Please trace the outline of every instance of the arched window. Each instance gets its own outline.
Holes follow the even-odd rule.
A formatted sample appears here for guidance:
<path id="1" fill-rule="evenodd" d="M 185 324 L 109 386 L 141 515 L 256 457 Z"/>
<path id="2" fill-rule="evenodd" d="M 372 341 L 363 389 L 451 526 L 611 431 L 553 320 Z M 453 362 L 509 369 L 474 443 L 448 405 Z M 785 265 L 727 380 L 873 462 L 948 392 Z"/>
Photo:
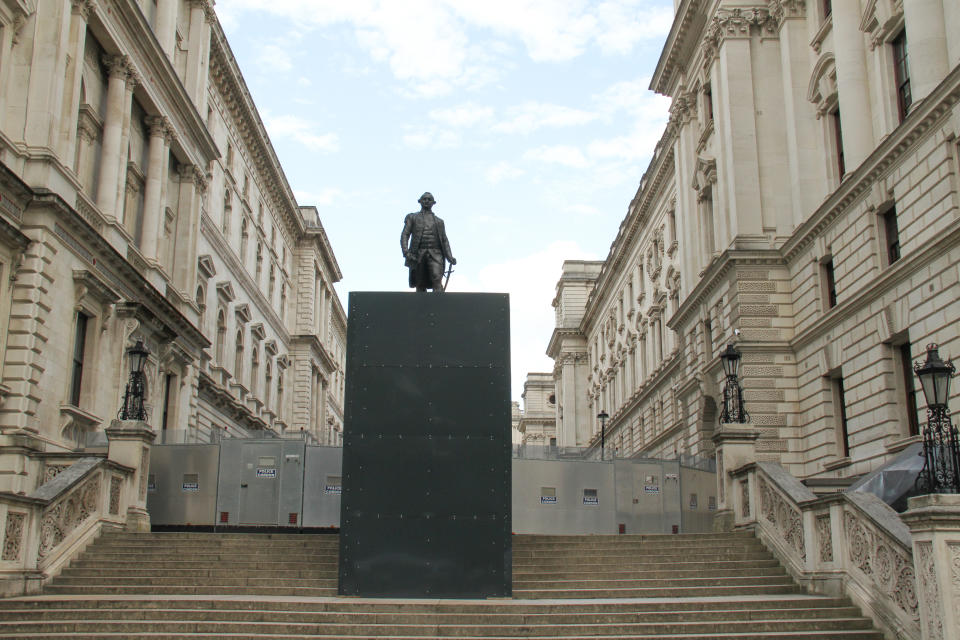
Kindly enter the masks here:
<path id="1" fill-rule="evenodd" d="M 272 303 L 275 289 L 275 282 L 276 280 L 275 267 L 272 261 L 269 270 L 268 296 L 268 300 Z"/>
<path id="2" fill-rule="evenodd" d="M 199 311 L 199 317 L 198 322 L 202 332 L 205 320 L 206 300 L 206 294 L 203 285 L 198 285 L 196 292 L 196 297 L 195 301 Z"/>
<path id="3" fill-rule="evenodd" d="M 244 215 L 241 225 L 241 235 L 240 254 L 241 264 L 245 263 L 248 240 L 249 235 L 248 230 L 248 220 Z"/>
<path id="4" fill-rule="evenodd" d="M 263 258 L 263 247 L 262 243 L 258 242 L 256 252 L 255 277 L 255 281 L 259 287 L 260 284 L 260 279 L 262 274 Z"/>
<path id="5" fill-rule="evenodd" d="M 273 380 L 272 375 L 272 365 L 270 360 L 268 359 L 265 366 L 265 384 L 263 401 L 266 409 L 270 409 L 270 398 L 273 388 L 272 384 Z"/>
<path id="6" fill-rule="evenodd" d="M 244 337 L 242 328 L 236 332 L 235 362 L 233 375 L 236 381 L 242 384 L 242 370 L 244 351 Z"/>
<path id="7" fill-rule="evenodd" d="M 286 309 L 287 295 L 285 283 L 281 283 L 280 303 L 279 308 L 281 321 L 285 323 L 285 315 Z"/>
<path id="8" fill-rule="evenodd" d="M 229 233 L 230 227 L 230 220 L 232 213 L 232 199 L 230 189 L 228 188 L 224 190 L 223 203 L 222 233 L 225 235 Z"/>
<path id="9" fill-rule="evenodd" d="M 225 336 L 227 328 L 226 323 L 225 312 L 222 308 L 218 311 L 216 332 L 215 353 L 217 363 L 221 366 L 223 365 Z"/>
<path id="10" fill-rule="evenodd" d="M 282 419 L 284 414 L 284 392 L 283 371 L 278 369 L 277 378 L 276 412 L 278 419 Z"/>
<path id="11" fill-rule="evenodd" d="M 252 349 L 251 360 L 250 393 L 255 396 L 257 394 L 259 370 L 259 347 L 255 344 Z"/>

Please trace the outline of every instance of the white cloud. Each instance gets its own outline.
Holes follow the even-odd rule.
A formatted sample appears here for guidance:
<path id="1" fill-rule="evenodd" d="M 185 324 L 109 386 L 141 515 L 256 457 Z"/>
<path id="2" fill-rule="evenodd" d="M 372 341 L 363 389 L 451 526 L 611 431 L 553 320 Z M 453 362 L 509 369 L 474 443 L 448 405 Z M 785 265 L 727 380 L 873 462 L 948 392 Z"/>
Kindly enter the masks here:
<path id="1" fill-rule="evenodd" d="M 600 215 L 600 210 L 595 206 L 583 204 L 572 204 L 564 207 L 565 211 L 587 217 L 591 217 Z"/>
<path id="2" fill-rule="evenodd" d="M 551 164 L 558 164 L 564 166 L 575 168 L 584 168 L 589 166 L 589 162 L 579 148 L 569 145 L 554 145 L 550 146 L 543 146 L 528 150 L 524 155 L 524 159 L 531 161 L 536 161 Z"/>
<path id="3" fill-rule="evenodd" d="M 216 8 L 226 24 L 236 25 L 243 11 L 259 11 L 285 17 L 300 28 L 345 25 L 352 29 L 357 42 L 373 60 L 388 66 L 396 78 L 409 85 L 416 94 L 435 96 L 459 87 L 473 87 L 496 81 L 511 57 L 511 42 L 521 42 L 531 60 L 538 62 L 555 62 L 573 59 L 594 46 L 607 54 L 625 55 L 631 53 L 640 41 L 661 39 L 668 32 L 672 18 L 672 2 L 667 1 L 654 4 L 654 0 L 609 0 L 599 3 L 580 0 L 420 0 L 354 0 L 347 2 L 339 0 L 232 0 Z"/>
<path id="4" fill-rule="evenodd" d="M 437 109 L 430 111 L 429 116 L 432 119 L 445 125 L 453 127 L 469 127 L 491 121 L 495 112 L 491 107 L 478 105 L 471 103 L 466 103 L 457 106 L 443 109 Z"/>
<path id="5" fill-rule="evenodd" d="M 495 125 L 492 130 L 503 133 L 512 134 L 528 134 L 542 127 L 566 127 L 586 124 L 598 118 L 596 113 L 560 105 L 529 101 L 508 109 L 507 119 Z"/>
<path id="6" fill-rule="evenodd" d="M 342 199 L 344 195 L 343 191 L 337 188 L 327 187 L 318 192 L 314 192 L 303 190 L 294 190 L 294 195 L 299 205 L 311 205 L 319 207 L 327 207 Z"/>
<path id="7" fill-rule="evenodd" d="M 271 137 L 276 138 L 287 138 L 299 142 L 312 151 L 323 152 L 334 152 L 339 150 L 339 139 L 336 133 L 320 133 L 318 124 L 295 115 L 286 115 L 274 116 L 263 113 L 264 123 Z"/>
<path id="8" fill-rule="evenodd" d="M 516 390 L 521 388 L 527 373 L 537 371 L 552 371 L 553 363 L 545 354 L 555 321 L 552 302 L 562 270 L 563 261 L 571 259 L 596 259 L 573 241 L 557 241 L 531 254 L 483 267 L 477 274 L 475 283 L 463 277 L 450 279 L 450 291 L 472 291 L 505 292 L 510 294 L 511 322 L 511 350 L 512 388 Z"/>
<path id="9" fill-rule="evenodd" d="M 418 129 L 408 127 L 407 132 L 402 137 L 403 144 L 414 149 L 450 149 L 459 147 L 462 142 L 460 134 L 454 131 L 445 130 L 434 127 L 430 127 Z"/>
<path id="10" fill-rule="evenodd" d="M 292 69 L 293 65 L 290 54 L 280 46 L 276 44 L 267 44 L 260 47 L 257 59 L 257 64 L 261 71 L 269 73 L 283 73 Z"/>
<path id="11" fill-rule="evenodd" d="M 510 164 L 504 161 L 488 168 L 485 173 L 485 177 L 488 182 L 492 184 L 497 184 L 503 181 L 517 178 L 522 176 L 525 172 L 521 169 Z"/>

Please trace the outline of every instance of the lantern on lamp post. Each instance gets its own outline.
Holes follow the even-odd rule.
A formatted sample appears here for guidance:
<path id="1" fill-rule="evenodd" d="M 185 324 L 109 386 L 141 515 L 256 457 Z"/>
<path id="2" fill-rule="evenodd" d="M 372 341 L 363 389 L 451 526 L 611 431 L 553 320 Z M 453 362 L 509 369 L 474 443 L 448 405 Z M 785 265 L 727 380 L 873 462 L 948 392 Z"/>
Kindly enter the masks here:
<path id="1" fill-rule="evenodd" d="M 749 416 L 744 408 L 743 393 L 738 377 L 742 354 L 729 342 L 727 348 L 719 355 L 725 375 L 725 380 L 723 392 L 723 406 L 720 417 L 720 423 L 745 423 L 749 421 Z"/>
<path id="2" fill-rule="evenodd" d="M 130 377 L 126 387 L 123 404 L 117 417 L 121 420 L 146 420 L 146 415 L 144 404 L 145 381 L 143 372 L 149 353 L 142 340 L 137 340 L 136 344 L 127 351 L 130 370 Z"/>
<path id="3" fill-rule="evenodd" d="M 960 493 L 960 437 L 950 418 L 948 404 L 951 378 L 955 372 L 955 366 L 949 361 L 945 362 L 939 357 L 938 345 L 934 343 L 927 346 L 927 359 L 923 364 L 917 363 L 914 369 L 920 381 L 927 404 L 927 414 L 928 420 L 923 430 L 923 448 L 924 464 L 916 482 L 916 488 L 921 493 Z"/>

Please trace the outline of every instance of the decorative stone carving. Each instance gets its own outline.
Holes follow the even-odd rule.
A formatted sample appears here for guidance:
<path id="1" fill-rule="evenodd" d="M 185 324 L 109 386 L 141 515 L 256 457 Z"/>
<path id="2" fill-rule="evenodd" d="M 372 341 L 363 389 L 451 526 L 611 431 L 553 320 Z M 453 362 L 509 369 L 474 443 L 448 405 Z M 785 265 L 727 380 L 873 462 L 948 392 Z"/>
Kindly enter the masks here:
<path id="1" fill-rule="evenodd" d="M 960 611 L 960 543 L 948 543 L 947 545 L 950 558 L 950 565 L 954 610 Z"/>
<path id="2" fill-rule="evenodd" d="M 890 599 L 915 620 L 919 618 L 913 559 L 907 554 L 899 550 L 884 536 L 878 533 L 854 513 L 848 511 L 842 516 L 848 556 L 852 565 L 873 580 L 879 593 Z"/>
<path id="3" fill-rule="evenodd" d="M 97 473 L 69 492 L 59 500 L 45 509 L 41 517 L 40 532 L 40 544 L 38 552 L 38 559 L 44 558 L 75 529 L 97 511 L 99 506 L 100 484 L 100 475 Z"/>
<path id="4" fill-rule="evenodd" d="M 24 527 L 27 513 L 8 512 L 6 520 L 2 554 L 0 560 L 7 561 L 16 561 L 20 559 Z"/>
<path id="5" fill-rule="evenodd" d="M 770 13 L 778 29 L 786 18 L 797 18 L 804 17 L 806 13 L 806 0 L 768 0 Z"/>
<path id="6" fill-rule="evenodd" d="M 832 562 L 834 558 L 832 542 L 831 521 L 831 517 L 829 513 L 828 514 L 817 516 L 815 520 L 819 552 L 819 557 L 821 562 Z"/>
<path id="7" fill-rule="evenodd" d="M 915 555 L 918 584 L 922 593 L 925 612 L 926 632 L 923 636 L 929 640 L 943 640 L 943 626 L 942 622 L 943 614 L 940 607 L 940 597 L 934 561 L 934 554 L 931 542 L 917 542 L 915 546 Z"/>
<path id="8" fill-rule="evenodd" d="M 778 492 L 761 477 L 759 481 L 760 501 L 760 514 L 779 531 L 783 539 L 802 559 L 806 560 L 806 549 L 801 515 L 799 511 L 794 509 Z"/>
<path id="9" fill-rule="evenodd" d="M 112 515 L 119 515 L 120 496 L 122 481 L 119 476 L 111 476 L 109 498 L 109 513 Z"/>
<path id="10" fill-rule="evenodd" d="M 48 482 L 54 478 L 71 465 L 46 464 L 44 468 L 44 483 Z"/>

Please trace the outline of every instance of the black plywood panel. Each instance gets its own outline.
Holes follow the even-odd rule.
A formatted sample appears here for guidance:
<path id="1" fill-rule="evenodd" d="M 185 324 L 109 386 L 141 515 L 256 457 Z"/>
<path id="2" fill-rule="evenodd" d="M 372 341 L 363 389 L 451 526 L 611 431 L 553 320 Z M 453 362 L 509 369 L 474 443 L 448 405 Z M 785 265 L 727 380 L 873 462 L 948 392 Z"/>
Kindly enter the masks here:
<path id="1" fill-rule="evenodd" d="M 349 298 L 339 591 L 345 595 L 397 597 L 473 597 L 506 596 L 511 594 L 509 302 L 506 294 L 351 293 Z"/>

